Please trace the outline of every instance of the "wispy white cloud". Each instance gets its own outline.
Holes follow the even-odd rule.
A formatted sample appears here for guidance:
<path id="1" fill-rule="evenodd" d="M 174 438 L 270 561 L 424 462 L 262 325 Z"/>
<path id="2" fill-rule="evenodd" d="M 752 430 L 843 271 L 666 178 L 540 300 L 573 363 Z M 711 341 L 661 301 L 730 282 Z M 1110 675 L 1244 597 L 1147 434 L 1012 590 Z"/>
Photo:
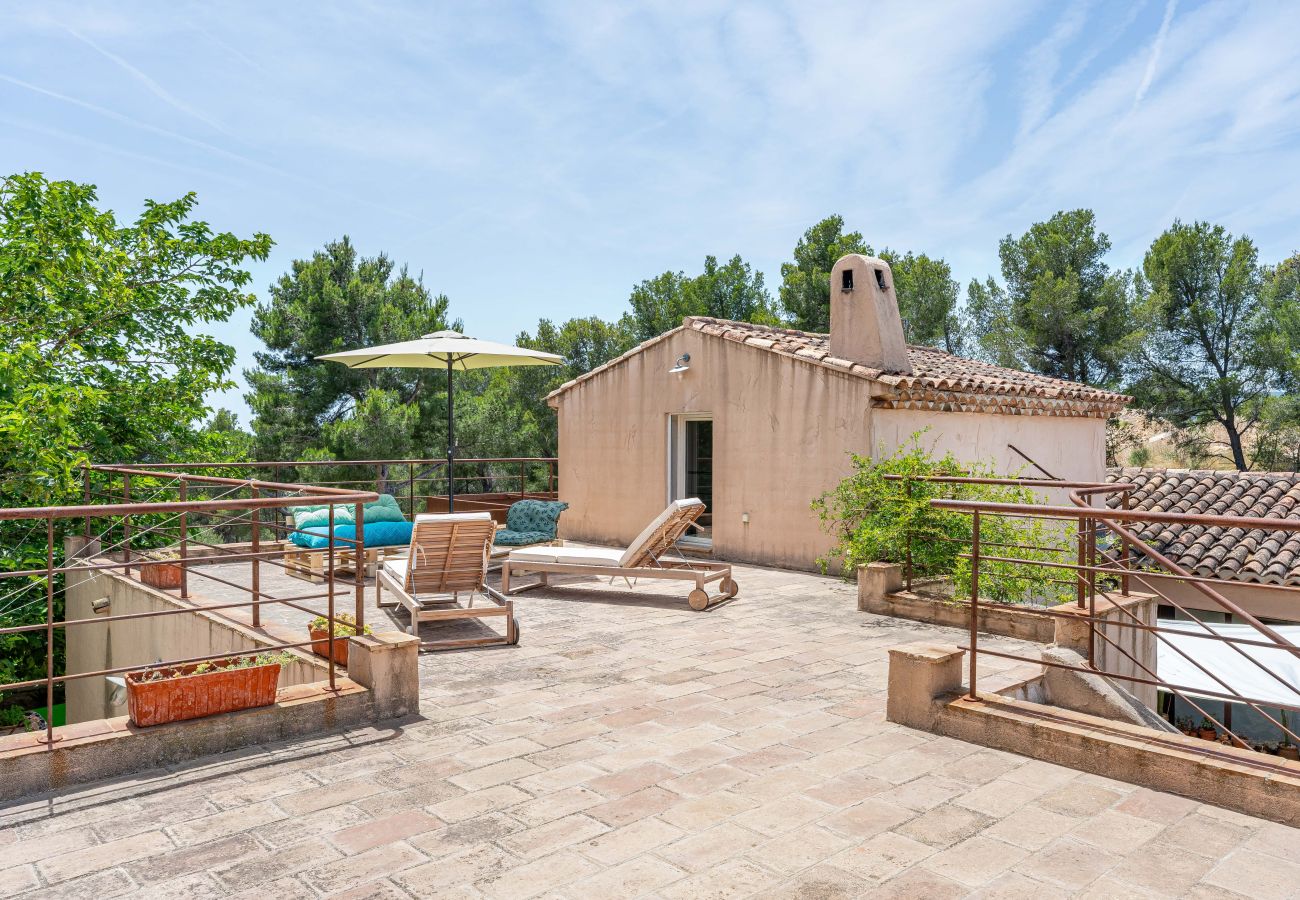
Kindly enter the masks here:
<path id="1" fill-rule="evenodd" d="M 1162 50 L 1175 14 L 1178 0 L 1167 0 L 1164 15 L 1160 26 L 1151 48 L 1149 58 L 1141 80 L 1133 98 L 1133 107 L 1137 107 L 1145 96 L 1150 87 L 1156 72 Z"/>
<path id="2" fill-rule="evenodd" d="M 124 70 L 154 95 L 172 107 L 206 124 L 217 131 L 225 133 L 222 126 L 206 115 L 179 99 L 151 77 L 127 60 L 103 47 L 99 43 L 69 27 L 67 30 L 70 35 L 82 42 Z"/>
<path id="3" fill-rule="evenodd" d="M 664 269 L 695 268 L 705 253 L 742 253 L 775 280 L 799 233 L 827 213 L 840 212 L 873 243 L 947 256 L 963 280 L 997 271 L 996 240 L 1062 208 L 1090 205 L 1114 240 L 1116 265 L 1132 265 L 1171 216 L 1214 218 L 1259 238 L 1265 258 L 1292 250 L 1300 220 L 1300 6 L 1207 1 L 1195 4 L 1093 0 L 1081 5 L 1005 0 L 987 3 L 826 0 L 760 2 L 518 3 L 508 7 L 406 2 L 331 5 L 233 0 L 219 11 L 144 0 L 134 16 L 66 0 L 27 5 L 0 37 L 0 100 L 14 120 L 49 127 L 0 138 L 0 169 L 37 168 L 95 181 L 115 197 L 136 199 L 198 189 L 206 215 L 237 231 L 269 230 L 280 246 L 256 277 L 263 284 L 326 240 L 348 231 L 366 253 L 386 249 L 447 293 L 472 332 L 506 338 L 543 316 L 618 315 L 631 284 Z M 527 302 L 496 292 L 502 257 L 527 285 Z M 246 363 L 253 344 L 243 319 L 228 335 Z M 124 152 L 102 153 L 68 136 L 81 135 Z"/>

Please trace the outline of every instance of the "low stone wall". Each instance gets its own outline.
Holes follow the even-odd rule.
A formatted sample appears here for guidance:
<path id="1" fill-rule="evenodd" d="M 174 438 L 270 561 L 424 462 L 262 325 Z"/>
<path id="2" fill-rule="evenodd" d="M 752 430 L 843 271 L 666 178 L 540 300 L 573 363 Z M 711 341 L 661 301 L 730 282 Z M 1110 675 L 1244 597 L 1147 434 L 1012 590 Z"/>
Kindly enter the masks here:
<path id="1" fill-rule="evenodd" d="M 71 674 L 151 664 L 161 660 L 196 658 L 219 653 L 248 654 L 281 642 L 139 581 L 137 576 L 114 571 L 69 571 L 66 577 L 66 619 L 95 619 L 94 601 L 107 599 L 111 616 L 184 609 L 187 613 L 70 626 L 66 630 L 66 673 Z M 64 684 L 68 723 L 97 720 L 120 715 L 124 708 L 111 702 L 111 690 L 102 676 L 70 680 Z M 289 651 L 292 661 L 282 666 L 279 688 L 317 682 L 327 677 L 326 660 L 307 652 Z"/>
<path id="2" fill-rule="evenodd" d="M 1156 625 L 1157 599 L 1153 594 L 1135 592 L 1126 597 L 1117 596 L 1112 600 L 1098 595 L 1094 605 L 1096 615 L 1102 622 L 1090 646 L 1099 670 L 1112 675 L 1149 678 L 1143 667 L 1156 670 L 1156 635 L 1130 624 Z M 894 563 L 872 563 L 858 568 L 858 610 L 969 630 L 970 606 L 969 600 L 936 598 L 902 590 L 902 567 Z M 1089 652 L 1089 609 L 1067 604 L 1041 609 L 979 606 L 977 627 L 979 632 L 1063 647 L 1085 653 Z M 1120 678 L 1116 680 L 1149 707 L 1156 706 L 1156 687 Z"/>
<path id="3" fill-rule="evenodd" d="M 950 627 L 969 628 L 970 605 L 968 600 L 934 598 L 903 589 L 902 566 L 886 563 L 871 563 L 858 569 L 858 609 L 865 612 L 902 618 Z M 1028 609 L 1020 610 L 981 607 L 978 612 L 978 627 L 981 632 L 1043 643 L 1054 641 L 1054 620 L 1049 616 Z"/>
<path id="4" fill-rule="evenodd" d="M 1300 828 L 1300 764 L 1224 745 L 1209 746 L 1197 739 L 999 695 L 983 693 L 969 700 L 963 681 L 965 651 L 943 644 L 918 643 L 891 648 L 888 680 L 887 719 L 892 722 L 1171 793 Z"/>
<path id="5" fill-rule="evenodd" d="M 0 738 L 0 803 L 73 785 L 164 766 L 215 753 L 403 717 L 419 712 L 418 639 L 400 632 L 352 638 L 350 678 L 339 677 L 333 692 L 325 681 L 280 689 L 275 705 L 145 728 L 133 726 L 125 716 L 57 727 L 53 749 L 37 740 L 45 735 L 18 734 Z"/>

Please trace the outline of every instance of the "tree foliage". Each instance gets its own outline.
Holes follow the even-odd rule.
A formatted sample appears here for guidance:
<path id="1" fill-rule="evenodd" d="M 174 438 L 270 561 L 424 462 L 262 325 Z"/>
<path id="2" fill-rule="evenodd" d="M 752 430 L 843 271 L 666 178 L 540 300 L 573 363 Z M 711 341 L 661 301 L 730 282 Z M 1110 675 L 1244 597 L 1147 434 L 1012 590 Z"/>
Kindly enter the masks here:
<path id="1" fill-rule="evenodd" d="M 127 225 L 99 207 L 93 185 L 50 180 L 35 172 L 9 176 L 0 187 L 0 456 L 0 507 L 58 505 L 79 502 L 78 474 L 83 462 L 174 460 L 209 444 L 196 426 L 207 415 L 206 395 L 227 386 L 235 350 L 201 331 L 254 299 L 244 291 L 250 277 L 243 263 L 266 257 L 272 241 L 264 234 L 242 239 L 189 218 L 198 201 L 192 193 L 171 202 L 145 201 L 143 212 Z M 46 534 L 40 522 L 0 521 L 0 569 L 11 571 L 45 566 Z M 44 636 L 30 633 L 0 636 L 0 683 L 37 677 L 44 673 Z M 44 621 L 44 591 L 41 581 L 0 580 L 0 628 Z M 57 633 L 56 655 L 61 652 L 62 632 Z M 62 534 L 63 520 L 56 531 L 56 548 Z M 61 615 L 61 597 L 56 597 L 56 616 Z"/>
<path id="2" fill-rule="evenodd" d="M 423 282 L 382 254 L 362 258 L 346 236 L 303 260 L 298 260 L 269 288 L 270 300 L 257 306 L 251 330 L 268 348 L 254 355 L 259 367 L 244 372 L 251 390 L 247 398 L 254 415 L 255 453 L 262 459 L 294 459 L 315 450 L 337 459 L 400 458 L 422 455 L 445 442 L 446 376 L 443 370 L 396 368 L 354 369 L 315 358 L 336 351 L 408 340 L 460 324 L 448 322 L 448 298 L 432 295 Z"/>
<path id="3" fill-rule="evenodd" d="M 937 347 L 955 354 L 962 353 L 965 343 L 964 326 L 958 308 L 960 284 L 952 278 L 951 267 L 943 260 L 911 252 L 901 253 L 885 249 L 879 256 L 889 263 L 907 343 Z"/>
<path id="4" fill-rule="evenodd" d="M 629 299 L 631 309 L 624 326 L 640 342 L 682 325 L 685 316 L 704 316 L 774 325 L 777 321 L 771 296 L 765 286 L 763 273 L 756 271 L 737 254 L 721 265 L 715 256 L 710 255 L 705 258 L 702 274 L 694 277 L 670 271 L 643 281 L 634 288 Z"/>
<path id="5" fill-rule="evenodd" d="M 1006 288 L 1002 291 L 990 282 L 970 287 L 971 315 L 978 340 L 986 356 L 999 362 L 1017 360 L 1037 372 L 1064 379 L 1102 385 L 1116 384 L 1121 374 L 1121 347 L 1130 330 L 1130 276 L 1111 271 L 1104 259 L 1111 247 L 1108 235 L 1097 230 L 1094 214 L 1086 208 L 1059 212 L 1045 222 L 1034 223 L 1019 239 L 1008 235 L 999 243 L 999 255 Z"/>
<path id="6" fill-rule="evenodd" d="M 932 476 L 998 476 L 991 465 L 963 463 L 949 452 L 937 458 L 922 445 L 923 432 L 916 432 L 907 443 L 887 454 L 884 446 L 878 459 L 852 454 L 853 473 L 811 504 L 825 529 L 837 539 L 829 554 L 819 560 L 824 570 L 833 568 L 850 577 L 859 566 L 874 562 L 907 563 L 909 551 L 914 577 L 951 577 L 958 596 L 970 596 L 971 566 L 962 555 L 969 554 L 974 531 L 971 514 L 932 508 L 930 500 L 941 498 L 1013 503 L 1040 503 L 1043 499 L 1026 487 L 928 481 Z M 1063 552 L 1043 549 L 1052 547 L 1056 537 L 1043 520 L 989 515 L 981 516 L 981 539 L 999 547 L 996 555 L 1021 562 L 984 561 L 981 566 L 981 596 L 998 602 L 1058 604 L 1070 598 L 1056 583 L 1056 570 L 1031 563 L 1067 561 Z"/>
<path id="7" fill-rule="evenodd" d="M 1259 265 L 1256 247 L 1247 236 L 1235 237 L 1219 226 L 1204 222 L 1176 223 L 1155 239 L 1142 264 L 1147 286 L 1137 312 L 1141 331 L 1132 387 L 1136 397 L 1155 414 L 1184 429 L 1216 424 L 1224 430 L 1228 459 L 1241 471 L 1250 467 L 1245 438 L 1269 411 L 1269 397 L 1289 379 L 1295 364 L 1295 346 L 1277 323 L 1294 313 L 1295 295 L 1288 268 L 1270 274 Z"/>
<path id="8" fill-rule="evenodd" d="M 872 255 L 873 251 L 858 231 L 845 233 L 843 217 L 832 214 L 809 228 L 798 241 L 793 252 L 793 261 L 781 265 L 782 283 L 779 290 L 780 306 L 791 327 L 812 332 L 828 333 L 830 325 L 830 273 L 835 263 L 844 255 L 854 253 Z"/>
<path id="9" fill-rule="evenodd" d="M 234 349 L 199 331 L 206 324 L 223 320 L 254 298 L 243 291 L 251 276 L 241 267 L 249 259 L 265 259 L 272 241 L 263 234 L 245 240 L 188 219 L 197 202 L 193 193 L 167 203 L 148 201 L 134 223 L 120 226 L 112 212 L 97 209 L 95 187 L 27 173 L 8 177 L 0 188 L 0 452 L 5 459 L 0 492 L 29 504 L 66 499 L 82 460 L 155 460 L 182 450 L 194 440 L 193 425 L 207 414 L 206 394 L 231 385 L 227 377 L 234 360 Z"/>

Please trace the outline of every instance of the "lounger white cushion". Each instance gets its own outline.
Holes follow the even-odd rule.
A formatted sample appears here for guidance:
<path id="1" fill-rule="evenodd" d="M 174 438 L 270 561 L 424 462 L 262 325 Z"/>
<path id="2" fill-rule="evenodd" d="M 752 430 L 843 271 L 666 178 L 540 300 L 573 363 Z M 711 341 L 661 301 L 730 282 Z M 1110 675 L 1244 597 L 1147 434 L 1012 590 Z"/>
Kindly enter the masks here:
<path id="1" fill-rule="evenodd" d="M 509 553 L 508 560 L 517 563 L 534 562 L 613 567 L 618 565 L 625 552 L 615 548 L 553 547 L 537 547 L 514 550 Z"/>
<path id="2" fill-rule="evenodd" d="M 406 574 L 409 562 L 408 558 L 401 558 L 397 559 L 387 559 L 382 563 L 383 571 L 389 575 L 399 585 L 405 584 L 406 578 Z"/>
<path id="3" fill-rule="evenodd" d="M 425 522 L 434 522 L 451 523 L 469 521 L 479 521 L 492 518 L 489 512 L 469 512 L 467 513 L 429 513 L 417 514 L 414 521 L 418 523 Z"/>
<path id="4" fill-rule="evenodd" d="M 625 567 L 630 565 L 640 553 L 645 543 L 672 517 L 679 514 L 682 510 L 697 506 L 704 506 L 703 502 L 696 498 L 688 498 L 674 501 L 659 514 L 637 537 L 628 547 L 619 560 L 618 565 Z"/>

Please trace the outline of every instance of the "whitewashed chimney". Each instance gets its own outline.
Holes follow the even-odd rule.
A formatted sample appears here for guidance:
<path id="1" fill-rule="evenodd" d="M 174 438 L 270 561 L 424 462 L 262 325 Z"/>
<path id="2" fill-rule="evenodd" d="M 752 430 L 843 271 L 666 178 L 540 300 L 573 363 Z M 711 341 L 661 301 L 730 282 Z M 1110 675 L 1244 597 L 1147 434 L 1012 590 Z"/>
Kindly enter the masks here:
<path id="1" fill-rule="evenodd" d="M 832 355 L 891 373 L 911 374 L 912 371 L 889 264 L 878 258 L 852 253 L 839 259 L 833 267 L 830 278 L 830 351 Z"/>

